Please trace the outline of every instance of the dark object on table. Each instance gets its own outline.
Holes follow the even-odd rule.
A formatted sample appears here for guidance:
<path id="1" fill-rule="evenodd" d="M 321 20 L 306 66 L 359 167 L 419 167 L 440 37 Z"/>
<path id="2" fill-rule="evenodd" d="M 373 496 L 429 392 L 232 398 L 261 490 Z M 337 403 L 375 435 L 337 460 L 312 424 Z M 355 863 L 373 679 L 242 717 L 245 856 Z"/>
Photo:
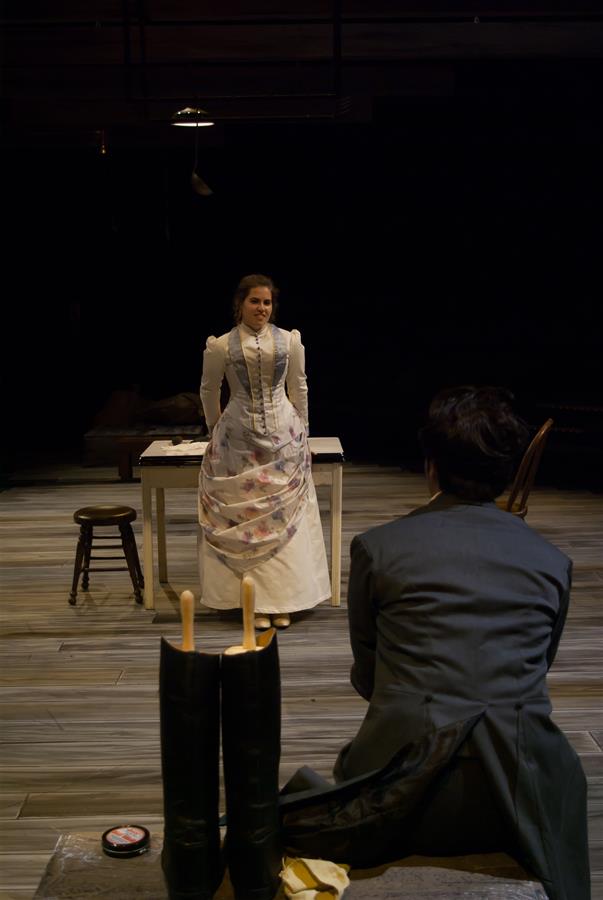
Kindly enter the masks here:
<path id="1" fill-rule="evenodd" d="M 141 401 L 139 408 L 139 416 L 141 421 L 153 424 L 180 425 L 195 425 L 204 420 L 203 411 L 199 394 L 191 392 L 183 392 L 175 395 L 152 401 Z"/>
<path id="2" fill-rule="evenodd" d="M 185 392 L 162 398 L 151 398 L 143 396 L 137 388 L 114 391 L 94 418 L 92 426 L 84 435 L 84 466 L 117 464 L 119 476 L 122 480 L 132 480 L 133 468 L 142 452 L 155 440 L 207 440 L 207 434 L 199 395 L 192 392 Z"/>

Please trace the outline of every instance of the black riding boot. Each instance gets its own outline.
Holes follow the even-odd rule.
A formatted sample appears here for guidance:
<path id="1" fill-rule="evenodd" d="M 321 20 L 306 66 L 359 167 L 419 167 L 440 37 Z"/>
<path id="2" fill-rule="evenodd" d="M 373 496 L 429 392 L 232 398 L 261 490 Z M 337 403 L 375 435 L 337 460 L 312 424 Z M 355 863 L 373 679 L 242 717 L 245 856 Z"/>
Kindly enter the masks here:
<path id="1" fill-rule="evenodd" d="M 162 864 L 170 900 L 210 900 L 219 886 L 223 875 L 218 818 L 219 790 L 219 701 L 220 656 L 180 651 L 162 638 L 160 669 L 160 701 L 161 743 L 165 825 Z"/>
<path id="2" fill-rule="evenodd" d="M 281 864 L 281 846 L 278 801 L 278 778 L 280 755 L 280 675 L 276 633 L 273 628 L 258 637 L 257 642 L 264 649 L 222 656 L 222 739 L 227 818 L 226 852 L 231 881 L 237 900 L 272 900 L 278 889 Z"/>

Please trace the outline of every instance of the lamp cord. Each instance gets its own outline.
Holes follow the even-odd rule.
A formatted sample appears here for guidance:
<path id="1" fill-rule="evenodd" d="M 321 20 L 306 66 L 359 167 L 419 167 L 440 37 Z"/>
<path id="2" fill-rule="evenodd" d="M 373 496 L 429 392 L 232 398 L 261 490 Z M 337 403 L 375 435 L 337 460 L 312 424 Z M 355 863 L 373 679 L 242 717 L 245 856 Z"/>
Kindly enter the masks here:
<path id="1" fill-rule="evenodd" d="M 195 133 L 194 150 L 194 154 L 193 173 L 196 173 L 197 164 L 198 160 L 198 134 L 199 124 L 198 121 L 195 125 Z"/>

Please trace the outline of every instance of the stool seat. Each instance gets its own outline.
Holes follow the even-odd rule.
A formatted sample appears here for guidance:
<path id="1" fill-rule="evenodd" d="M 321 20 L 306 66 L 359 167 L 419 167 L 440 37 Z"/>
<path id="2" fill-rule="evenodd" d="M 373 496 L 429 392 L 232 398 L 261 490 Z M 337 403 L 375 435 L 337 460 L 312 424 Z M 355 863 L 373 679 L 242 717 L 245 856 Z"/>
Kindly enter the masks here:
<path id="1" fill-rule="evenodd" d="M 144 580 L 131 523 L 137 516 L 135 509 L 124 505 L 115 505 L 103 504 L 79 508 L 73 515 L 74 520 L 80 527 L 80 533 L 76 550 L 72 587 L 69 597 L 70 606 L 76 603 L 79 580 L 82 576 L 82 590 L 89 590 L 89 572 L 102 572 L 121 571 L 128 567 L 136 602 L 142 605 L 143 599 Z M 127 567 L 114 565 L 91 568 L 91 560 L 116 561 L 116 556 L 91 555 L 94 540 L 103 542 L 101 550 L 121 549 Z M 113 526 L 117 528 L 119 537 L 94 532 L 95 526 Z M 119 540 L 118 544 L 105 544 L 107 540 Z"/>
<path id="2" fill-rule="evenodd" d="M 75 522 L 81 525 L 95 525 L 99 526 L 108 525 L 117 525 L 134 521 L 137 516 L 136 510 L 128 506 L 112 505 L 105 504 L 80 508 L 75 512 L 73 517 Z"/>

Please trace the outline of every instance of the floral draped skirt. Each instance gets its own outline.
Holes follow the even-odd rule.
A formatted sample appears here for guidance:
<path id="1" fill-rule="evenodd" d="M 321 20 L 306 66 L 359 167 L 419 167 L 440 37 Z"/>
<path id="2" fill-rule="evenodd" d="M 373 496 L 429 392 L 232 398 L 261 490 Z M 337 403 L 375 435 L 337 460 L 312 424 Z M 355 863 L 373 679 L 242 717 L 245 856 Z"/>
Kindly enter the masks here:
<path id="1" fill-rule="evenodd" d="M 304 426 L 292 406 L 286 429 L 264 436 L 240 426 L 238 416 L 230 416 L 228 408 L 216 425 L 202 465 L 199 492 L 199 516 L 200 528 L 199 557 L 203 604 L 222 610 L 240 605 L 240 581 L 244 574 L 251 574 L 256 586 L 256 611 L 264 613 L 281 613 L 310 608 L 331 596 L 331 591 L 318 504 L 311 474 L 311 458 Z"/>

